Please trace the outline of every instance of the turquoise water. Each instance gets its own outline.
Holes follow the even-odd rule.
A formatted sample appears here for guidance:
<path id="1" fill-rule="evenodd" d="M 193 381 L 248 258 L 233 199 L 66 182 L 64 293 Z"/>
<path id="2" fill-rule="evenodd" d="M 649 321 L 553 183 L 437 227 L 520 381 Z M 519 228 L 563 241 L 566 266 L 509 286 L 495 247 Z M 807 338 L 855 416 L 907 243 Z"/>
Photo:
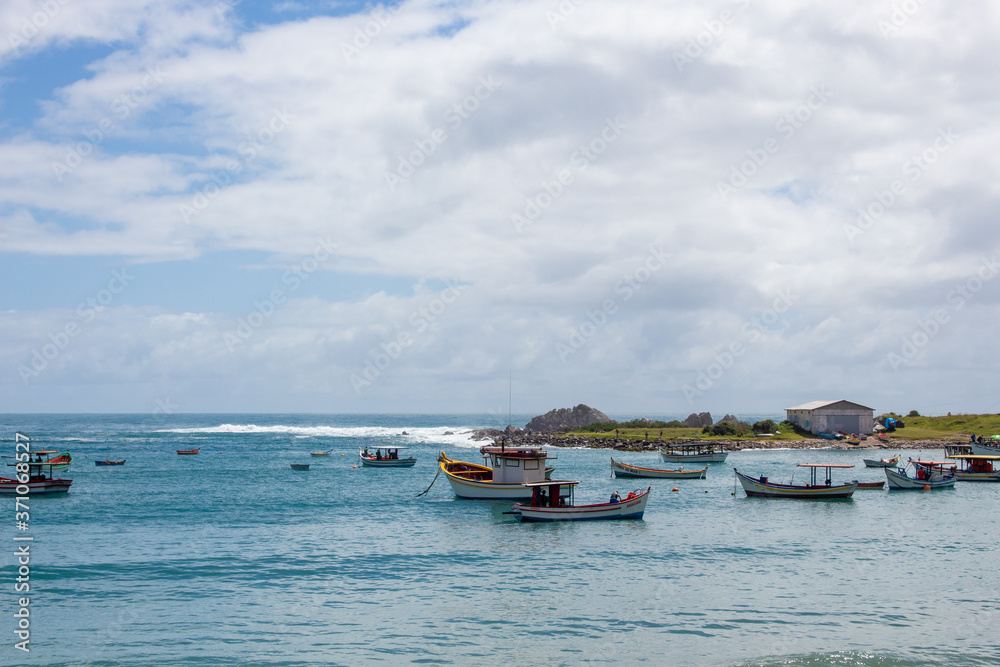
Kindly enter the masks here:
<path id="1" fill-rule="evenodd" d="M 464 430 L 497 424 L 489 415 L 253 415 L 82 416 L 0 415 L 3 454 L 12 455 L 14 431 L 26 432 L 40 446 L 72 451 L 72 490 L 67 496 L 31 499 L 31 653 L 15 650 L 14 499 L 0 499 L 4 511 L 0 664 L 78 665 L 577 664 L 731 665 L 1000 665 L 1000 550 L 995 516 L 1000 484 L 960 483 L 954 491 L 916 492 L 859 491 L 852 501 L 803 502 L 749 498 L 734 490 L 732 467 L 786 482 L 799 461 L 861 462 L 859 452 L 742 451 L 711 467 L 707 480 L 613 480 L 608 451 L 555 449 L 557 476 L 578 479 L 577 502 L 603 501 L 612 491 L 654 486 L 644 521 L 523 525 L 503 513 L 511 503 L 456 500 L 444 478 L 418 500 L 434 476 L 437 451 L 476 462 L 479 455 Z M 358 447 L 405 443 L 419 460 L 414 469 L 356 469 Z M 885 478 L 880 470 L 860 467 L 842 476 L 871 481 Z M 654 454 L 620 454 L 622 461 L 657 465 Z M 97 468 L 93 460 L 125 457 L 125 467 Z M 174 450 L 201 447 L 196 457 L 179 457 Z M 295 461 L 313 465 L 306 473 L 289 469 Z M 309 452 L 333 450 L 330 458 L 309 457 Z"/>

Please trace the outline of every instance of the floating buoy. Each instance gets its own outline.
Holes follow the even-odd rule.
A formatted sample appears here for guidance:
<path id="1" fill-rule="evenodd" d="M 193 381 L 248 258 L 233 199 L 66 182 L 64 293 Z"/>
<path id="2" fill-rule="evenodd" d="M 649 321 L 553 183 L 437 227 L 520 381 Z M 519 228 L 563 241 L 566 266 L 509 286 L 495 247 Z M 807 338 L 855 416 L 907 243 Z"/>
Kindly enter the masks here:
<path id="1" fill-rule="evenodd" d="M 342 453 L 339 455 L 344 456 L 344 454 Z"/>
<path id="2" fill-rule="evenodd" d="M 675 487 L 673 488 L 672 489 L 673 492 L 677 492 L 680 490 L 676 487 Z"/>
<path id="3" fill-rule="evenodd" d="M 923 490 L 930 490 L 931 488 L 929 484 L 925 484 L 923 487 Z"/>
<path id="4" fill-rule="evenodd" d="M 703 492 L 707 494 L 708 492 L 708 490 L 706 490 Z"/>

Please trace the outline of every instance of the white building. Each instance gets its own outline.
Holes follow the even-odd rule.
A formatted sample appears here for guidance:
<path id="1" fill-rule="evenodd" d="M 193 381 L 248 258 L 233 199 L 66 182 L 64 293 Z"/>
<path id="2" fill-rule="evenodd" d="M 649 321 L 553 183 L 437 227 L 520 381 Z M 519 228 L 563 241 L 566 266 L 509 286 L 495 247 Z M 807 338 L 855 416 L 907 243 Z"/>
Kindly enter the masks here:
<path id="1" fill-rule="evenodd" d="M 786 409 L 786 419 L 801 428 L 814 433 L 843 431 L 850 434 L 872 434 L 874 423 L 874 409 L 845 400 L 835 401 L 815 401 L 792 407 Z"/>

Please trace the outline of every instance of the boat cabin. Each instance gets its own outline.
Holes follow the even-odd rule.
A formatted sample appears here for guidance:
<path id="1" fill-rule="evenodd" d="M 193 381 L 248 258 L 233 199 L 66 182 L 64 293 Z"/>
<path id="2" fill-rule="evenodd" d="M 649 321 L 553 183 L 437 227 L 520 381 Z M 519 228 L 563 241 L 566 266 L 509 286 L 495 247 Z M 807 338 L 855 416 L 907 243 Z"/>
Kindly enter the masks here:
<path id="1" fill-rule="evenodd" d="M 502 446 L 484 446 L 480 451 L 492 471 L 492 482 L 502 484 L 528 484 L 545 481 L 545 463 L 548 458 L 556 458 L 548 456 L 546 450 L 540 447 L 532 447 L 518 446 L 514 447 Z"/>
<path id="2" fill-rule="evenodd" d="M 524 484 L 531 488 L 532 494 L 529 506 L 534 507 L 561 507 L 574 505 L 574 490 L 579 481 L 563 480 L 535 482 Z"/>
<path id="3" fill-rule="evenodd" d="M 966 473 L 995 473 L 1000 472 L 1000 456 L 996 455 L 984 455 L 963 454 L 959 455 L 950 455 L 945 458 L 956 459 L 964 463 L 960 471 Z"/>
<path id="4" fill-rule="evenodd" d="M 931 479 L 934 474 L 947 476 L 955 473 L 957 466 L 954 462 L 944 461 L 918 460 L 909 459 L 914 466 L 917 480 Z"/>
<path id="5" fill-rule="evenodd" d="M 815 487 L 818 486 L 832 486 L 831 469 L 855 468 L 853 464 L 810 463 L 806 463 L 796 466 L 810 469 L 810 479 L 809 486 Z M 825 469 L 825 481 L 821 484 L 817 484 L 817 469 L 821 468 Z"/>
<path id="6" fill-rule="evenodd" d="M 393 446 L 391 447 L 377 447 L 373 449 L 369 447 L 365 447 L 361 454 L 362 457 L 374 460 L 399 460 L 399 450 L 409 449 L 404 446 Z"/>

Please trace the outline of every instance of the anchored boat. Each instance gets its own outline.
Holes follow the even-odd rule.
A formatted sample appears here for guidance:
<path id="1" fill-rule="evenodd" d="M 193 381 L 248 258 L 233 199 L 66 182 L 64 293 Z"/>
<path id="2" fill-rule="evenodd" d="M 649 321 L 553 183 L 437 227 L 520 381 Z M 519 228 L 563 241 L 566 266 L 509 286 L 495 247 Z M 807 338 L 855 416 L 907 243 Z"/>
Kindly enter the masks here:
<path id="1" fill-rule="evenodd" d="M 41 461 L 36 458 L 36 460 L 20 463 L 27 466 L 26 473 L 18 472 L 15 478 L 0 477 L 0 495 L 25 495 L 25 488 L 28 495 L 67 493 L 69 490 L 73 480 L 53 478 L 53 468 L 55 464 Z"/>
<path id="2" fill-rule="evenodd" d="M 878 460 L 868 459 L 862 459 L 866 467 L 873 468 L 882 468 L 893 467 L 897 465 L 901 459 L 901 455 L 897 454 L 896 456 L 888 459 L 883 458 Z"/>
<path id="3" fill-rule="evenodd" d="M 666 462 L 723 463 L 728 453 L 719 445 L 715 443 L 675 445 L 660 450 L 661 459 Z"/>
<path id="4" fill-rule="evenodd" d="M 771 481 L 765 476 L 758 478 L 752 478 L 733 468 L 737 478 L 743 487 L 748 497 L 790 498 L 807 499 L 850 499 L 860 483 L 856 480 L 838 485 L 833 485 L 831 478 L 831 469 L 854 468 L 853 464 L 805 463 L 797 466 L 810 469 L 810 483 L 801 485 L 776 483 Z M 821 468 L 826 470 L 825 481 L 818 484 L 816 471 Z"/>
<path id="5" fill-rule="evenodd" d="M 481 447 L 480 451 L 488 462 L 489 466 L 450 459 L 443 451 L 439 456 L 440 470 L 445 473 L 456 495 L 468 499 L 530 499 L 533 491 L 528 485 L 537 482 L 544 482 L 551 470 L 546 468 L 545 463 L 551 458 L 543 448 L 535 446 L 494 446 Z M 560 492 L 567 496 L 570 488 L 565 486 Z"/>
<path id="6" fill-rule="evenodd" d="M 377 448 L 374 453 L 370 452 L 368 446 L 359 451 L 359 456 L 362 462 L 363 466 L 372 467 L 412 467 L 416 462 L 415 457 L 399 458 L 399 451 L 408 447 L 398 446 L 393 447 Z M 385 452 L 383 455 L 383 448 Z"/>
<path id="7" fill-rule="evenodd" d="M 984 455 L 964 454 L 962 455 L 950 455 L 945 458 L 959 460 L 963 464 L 953 472 L 958 481 L 975 481 L 1000 482 L 1000 455 Z"/>
<path id="8" fill-rule="evenodd" d="M 617 477 L 648 478 L 691 479 L 704 479 L 706 476 L 707 467 L 695 470 L 683 470 L 683 468 L 676 470 L 655 469 L 636 466 L 631 465 L 620 462 L 612 458 L 611 461 L 613 473 Z"/>
<path id="9" fill-rule="evenodd" d="M 885 469 L 889 490 L 911 490 L 932 489 L 953 488 L 956 482 L 955 469 L 955 464 L 946 462 L 912 460 L 908 462 L 914 466 L 914 474 L 911 478 L 904 467 L 900 467 L 894 470 L 890 468 Z"/>
<path id="10" fill-rule="evenodd" d="M 651 488 L 642 491 L 638 489 L 628 494 L 626 498 L 621 499 L 616 492 L 612 497 L 611 502 L 585 505 L 575 505 L 573 501 L 573 490 L 579 481 L 562 480 L 537 482 L 526 484 L 532 494 L 529 504 L 514 504 L 510 513 L 515 514 L 520 521 L 567 521 L 633 519 L 642 519 Z"/>

